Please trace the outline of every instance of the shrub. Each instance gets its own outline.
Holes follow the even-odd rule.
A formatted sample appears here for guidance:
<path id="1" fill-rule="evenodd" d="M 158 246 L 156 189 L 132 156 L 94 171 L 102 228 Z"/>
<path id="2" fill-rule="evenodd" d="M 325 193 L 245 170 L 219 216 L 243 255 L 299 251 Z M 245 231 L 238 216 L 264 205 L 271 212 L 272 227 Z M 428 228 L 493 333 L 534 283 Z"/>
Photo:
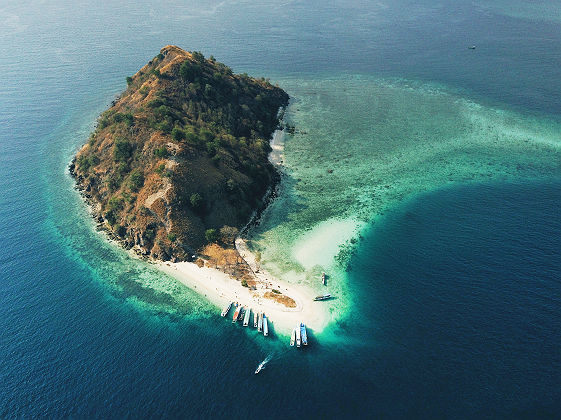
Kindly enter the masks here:
<path id="1" fill-rule="evenodd" d="M 88 171 L 90 167 L 95 166 L 100 162 L 99 158 L 96 155 L 84 156 L 83 155 L 79 157 L 77 161 L 78 167 L 82 170 L 86 172 Z"/>
<path id="2" fill-rule="evenodd" d="M 126 234 L 126 229 L 124 226 L 120 225 L 116 225 L 115 227 L 115 231 L 119 237 L 123 238 Z"/>
<path id="3" fill-rule="evenodd" d="M 107 206 L 109 211 L 118 211 L 122 209 L 123 207 L 124 199 L 121 197 L 112 197 L 108 202 Z"/>
<path id="4" fill-rule="evenodd" d="M 242 286 L 245 287 L 249 287 L 247 282 L 244 278 L 241 283 Z"/>
<path id="5" fill-rule="evenodd" d="M 154 171 L 160 175 L 162 175 L 166 167 L 165 163 L 161 163 Z"/>
<path id="6" fill-rule="evenodd" d="M 219 237 L 219 235 L 216 229 L 207 229 L 205 232 L 205 237 L 208 242 L 214 242 L 218 241 Z"/>
<path id="7" fill-rule="evenodd" d="M 133 81 L 133 78 L 129 76 L 127 77 L 126 78 L 127 85 L 131 85 Z"/>
<path id="8" fill-rule="evenodd" d="M 168 155 L 168 151 L 165 145 L 163 145 L 160 147 L 155 149 L 154 152 L 155 156 L 159 158 L 166 158 Z"/>
<path id="9" fill-rule="evenodd" d="M 157 98 L 152 100 L 147 103 L 147 106 L 151 108 L 157 108 L 165 104 L 164 103 L 161 99 L 159 99 Z"/>
<path id="10" fill-rule="evenodd" d="M 174 233 L 169 233 L 167 236 L 168 240 L 171 242 L 175 242 L 177 238 L 176 234 Z"/>
<path id="11" fill-rule="evenodd" d="M 109 225 L 113 226 L 116 222 L 116 217 L 113 211 L 109 211 L 107 212 L 106 212 L 104 217 L 109 224 Z"/>

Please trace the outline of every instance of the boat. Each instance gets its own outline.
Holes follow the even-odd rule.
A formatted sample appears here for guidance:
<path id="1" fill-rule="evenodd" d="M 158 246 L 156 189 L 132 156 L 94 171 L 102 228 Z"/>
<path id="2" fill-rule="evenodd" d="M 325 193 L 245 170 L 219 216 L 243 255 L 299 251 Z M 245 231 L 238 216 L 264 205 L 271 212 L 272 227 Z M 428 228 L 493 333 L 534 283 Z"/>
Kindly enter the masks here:
<path id="1" fill-rule="evenodd" d="M 225 307 L 224 308 L 221 313 L 221 317 L 225 317 L 228 313 L 229 312 L 231 307 L 233 303 L 234 302 L 229 302 L 229 304 Z"/>
<path id="2" fill-rule="evenodd" d="M 314 301 L 318 301 L 327 300 L 331 298 L 331 294 L 327 294 L 323 295 L 315 296 Z"/>
<path id="3" fill-rule="evenodd" d="M 262 313 L 259 313 L 258 318 L 258 331 L 261 332 L 263 328 L 263 320 Z"/>
<path id="4" fill-rule="evenodd" d="M 243 320 L 245 315 L 245 311 L 246 311 L 243 306 L 242 307 L 238 316 L 238 321 L 242 321 Z"/>
<path id="5" fill-rule="evenodd" d="M 469 45 L 468 49 L 475 50 L 476 48 L 476 46 L 474 45 L 470 46 Z"/>
<path id="6" fill-rule="evenodd" d="M 290 343 L 290 346 L 294 346 L 296 337 L 296 331 L 294 328 L 292 331 Z"/>
<path id="7" fill-rule="evenodd" d="M 322 282 L 323 283 L 321 284 L 326 285 L 326 273 L 324 272 L 323 271 L 321 276 Z"/>
<path id="8" fill-rule="evenodd" d="M 302 344 L 307 346 L 308 345 L 307 338 L 307 334 L 306 327 L 304 323 L 301 323 L 300 326 L 301 334 L 301 338 Z"/>
<path id="9" fill-rule="evenodd" d="M 238 319 L 238 317 L 242 308 L 241 304 L 239 307 L 238 305 L 234 313 L 232 323 L 236 323 Z"/>
<path id="10" fill-rule="evenodd" d="M 254 328 L 257 328 L 258 324 L 258 312 L 254 312 Z"/>
<path id="11" fill-rule="evenodd" d="M 295 329 L 296 339 L 296 343 L 297 347 L 301 347 L 301 330 L 299 324 Z"/>
<path id="12" fill-rule="evenodd" d="M 256 369 L 254 373 L 257 374 L 264 368 L 265 362 L 261 362 Z"/>
<path id="13" fill-rule="evenodd" d="M 257 374 L 261 371 L 270 360 L 271 359 L 271 355 L 269 355 L 268 357 L 259 364 L 254 373 Z"/>
<path id="14" fill-rule="evenodd" d="M 251 310 L 250 308 L 246 308 L 248 309 L 246 310 L 243 322 L 243 326 L 246 327 L 249 325 L 250 315 Z"/>
<path id="15" fill-rule="evenodd" d="M 268 325 L 267 318 L 264 313 L 263 316 L 263 328 L 264 336 L 268 336 Z"/>

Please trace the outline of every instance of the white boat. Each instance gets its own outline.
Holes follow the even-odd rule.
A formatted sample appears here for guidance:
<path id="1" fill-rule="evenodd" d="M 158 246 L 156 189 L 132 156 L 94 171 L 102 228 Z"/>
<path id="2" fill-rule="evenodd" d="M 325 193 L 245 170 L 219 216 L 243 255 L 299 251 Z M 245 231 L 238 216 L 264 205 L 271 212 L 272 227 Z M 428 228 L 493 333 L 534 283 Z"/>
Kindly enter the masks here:
<path id="1" fill-rule="evenodd" d="M 254 328 L 257 328 L 258 324 L 258 312 L 254 312 Z"/>
<path id="2" fill-rule="evenodd" d="M 259 313 L 258 320 L 258 331 L 261 332 L 263 328 L 263 320 L 262 313 Z"/>
<path id="3" fill-rule="evenodd" d="M 245 314 L 243 322 L 243 326 L 246 327 L 249 325 L 250 315 L 251 309 L 249 308 L 247 308 Z"/>
<path id="4" fill-rule="evenodd" d="M 294 346 L 296 337 L 296 331 L 294 328 L 292 331 L 290 343 L 290 346 Z"/>
<path id="5" fill-rule="evenodd" d="M 297 347 L 301 347 L 301 330 L 299 324 L 295 329 L 296 339 L 296 343 Z"/>
<path id="6" fill-rule="evenodd" d="M 229 304 L 223 309 L 221 313 L 221 317 L 225 317 L 228 313 L 229 312 L 231 307 L 233 303 L 234 302 L 229 302 Z"/>
<path id="7" fill-rule="evenodd" d="M 321 277 L 323 286 L 324 285 L 326 285 L 326 273 L 324 272 L 322 272 L 322 276 Z"/>
<path id="8" fill-rule="evenodd" d="M 300 326 L 301 334 L 301 338 L 302 344 L 307 346 L 308 345 L 307 338 L 307 334 L 306 327 L 304 323 L 301 323 Z"/>
<path id="9" fill-rule="evenodd" d="M 242 307 L 240 304 L 236 309 L 234 313 L 232 323 L 236 323 L 238 319 L 239 314 L 242 308 Z"/>
<path id="10" fill-rule="evenodd" d="M 267 318 L 264 313 L 263 316 L 263 328 L 264 336 L 268 336 L 268 323 Z"/>
<path id="11" fill-rule="evenodd" d="M 259 364 L 254 373 L 257 374 L 262 370 L 269 361 L 271 359 L 271 355 L 269 355 L 268 357 Z"/>
<path id="12" fill-rule="evenodd" d="M 261 362 L 256 369 L 254 373 L 257 374 L 262 370 L 265 364 L 265 362 Z"/>

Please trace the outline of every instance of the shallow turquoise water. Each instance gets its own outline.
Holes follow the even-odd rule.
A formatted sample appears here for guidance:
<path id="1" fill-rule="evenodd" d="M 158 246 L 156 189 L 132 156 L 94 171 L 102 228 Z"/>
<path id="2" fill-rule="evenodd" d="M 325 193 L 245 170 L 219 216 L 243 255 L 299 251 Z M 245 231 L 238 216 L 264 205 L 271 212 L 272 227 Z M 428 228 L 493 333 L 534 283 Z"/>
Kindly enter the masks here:
<path id="1" fill-rule="evenodd" d="M 561 33 L 557 19 L 559 6 L 542 3 L 539 10 L 522 1 L 508 11 L 501 2 L 396 2 L 248 2 L 171 2 L 157 6 L 143 2 L 108 4 L 25 2 L 1 7 L 0 41 L 6 50 L 0 57 L 0 143 L 4 149 L 0 157 L 0 331 L 0 417 L 226 417 L 373 417 L 541 417 L 559 412 L 559 309 L 561 273 L 559 204 L 561 199 L 559 142 Z M 313 283 L 322 268 L 331 272 L 330 289 L 338 297 L 329 304 L 336 320 L 322 335 L 311 334 L 307 352 L 294 352 L 280 336 L 264 338 L 219 319 L 216 308 L 149 265 L 131 259 L 96 232 L 66 170 L 71 157 L 88 136 L 96 117 L 125 86 L 124 76 L 132 74 L 168 42 L 214 55 L 238 71 L 271 77 L 293 96 L 287 117 L 299 133 L 286 139 L 286 170 L 281 197 L 269 208 L 252 237 L 268 268 L 291 281 Z M 274 356 L 261 376 L 253 377 L 253 368 L 270 353 Z M 331 244 L 320 245 L 322 240 L 344 244 L 334 259 Z"/>

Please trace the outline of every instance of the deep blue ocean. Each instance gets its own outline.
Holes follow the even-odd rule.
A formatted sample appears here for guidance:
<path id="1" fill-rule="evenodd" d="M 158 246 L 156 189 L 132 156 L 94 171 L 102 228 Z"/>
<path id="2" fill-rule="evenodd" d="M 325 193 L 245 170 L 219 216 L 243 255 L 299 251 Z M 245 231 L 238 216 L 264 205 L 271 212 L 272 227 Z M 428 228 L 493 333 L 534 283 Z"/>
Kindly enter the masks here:
<path id="1" fill-rule="evenodd" d="M 91 2 L 50 1 L 0 2 L 0 318 L 0 418 L 506 418 L 559 418 L 561 411 L 561 162 L 557 153 L 561 143 L 561 4 L 555 1 L 359 1 L 251 1 Z M 407 81 L 408 90 L 434 85 L 460 98 L 520 116 L 507 118 L 520 134 L 521 124 L 547 136 L 551 160 L 541 151 L 488 176 L 460 179 L 406 196 L 374 216 L 345 264 L 351 307 L 348 315 L 316 337 L 311 331 L 310 347 L 297 353 L 278 337 L 267 341 L 218 318 L 217 309 L 147 266 L 131 260 L 97 234 L 67 171 L 68 163 L 94 126 L 95 119 L 125 87 L 125 77 L 137 71 L 167 43 L 211 54 L 237 71 L 271 78 L 295 96 L 295 120 L 307 93 L 317 95 L 310 85 L 329 90 L 331 81 L 357 77 Z M 440 112 L 431 135 L 438 136 L 443 114 L 435 102 L 424 102 L 423 122 Z M 501 163 L 523 152 L 508 147 L 488 159 Z M 252 375 L 256 365 L 270 353 L 273 357 L 261 375 Z M 488 151 L 482 146 L 462 152 L 476 161 Z M 341 106 L 340 113 L 362 114 L 350 101 Z"/>

